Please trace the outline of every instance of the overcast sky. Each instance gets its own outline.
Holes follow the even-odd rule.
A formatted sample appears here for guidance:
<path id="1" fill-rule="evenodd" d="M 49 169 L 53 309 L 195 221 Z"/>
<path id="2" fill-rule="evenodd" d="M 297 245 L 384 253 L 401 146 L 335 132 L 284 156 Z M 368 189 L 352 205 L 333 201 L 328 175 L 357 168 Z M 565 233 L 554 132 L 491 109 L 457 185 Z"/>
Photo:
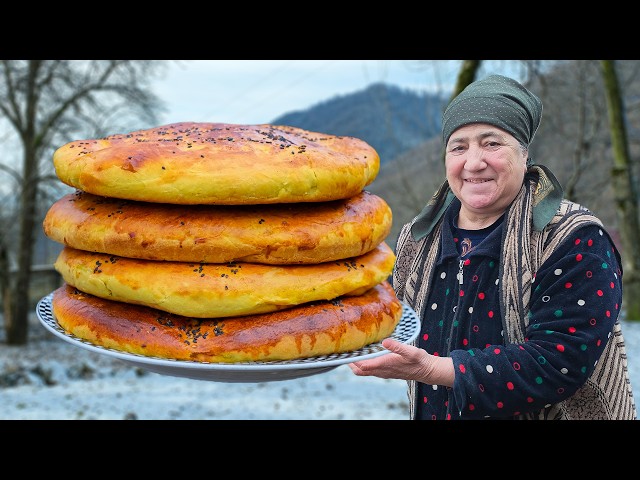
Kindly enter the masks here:
<path id="1" fill-rule="evenodd" d="M 167 105 L 168 111 L 161 116 L 161 124 L 185 121 L 250 124 L 267 123 L 286 113 L 306 109 L 338 95 L 350 94 L 365 89 L 373 83 L 382 82 L 417 91 L 431 91 L 450 92 L 461 62 L 456 60 L 190 60 L 171 63 L 170 69 L 164 78 L 153 83 L 153 90 Z M 515 61 L 500 60 L 491 62 L 490 73 L 509 73 L 514 71 Z"/>

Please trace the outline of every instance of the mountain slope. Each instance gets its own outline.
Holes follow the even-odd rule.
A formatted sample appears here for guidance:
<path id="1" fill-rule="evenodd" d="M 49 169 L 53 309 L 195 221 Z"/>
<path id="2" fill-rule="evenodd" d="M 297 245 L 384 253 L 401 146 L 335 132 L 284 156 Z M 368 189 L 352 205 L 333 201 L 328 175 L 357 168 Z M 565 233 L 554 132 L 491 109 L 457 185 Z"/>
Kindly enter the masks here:
<path id="1" fill-rule="evenodd" d="M 291 112 L 277 118 L 272 123 L 278 125 L 289 125 L 312 131 L 336 135 L 352 136 L 364 140 L 376 149 L 383 165 L 405 152 L 440 134 L 442 109 L 445 102 L 437 95 L 417 93 L 386 84 L 376 83 L 363 90 L 347 95 L 338 96 L 318 104 L 304 111 Z"/>

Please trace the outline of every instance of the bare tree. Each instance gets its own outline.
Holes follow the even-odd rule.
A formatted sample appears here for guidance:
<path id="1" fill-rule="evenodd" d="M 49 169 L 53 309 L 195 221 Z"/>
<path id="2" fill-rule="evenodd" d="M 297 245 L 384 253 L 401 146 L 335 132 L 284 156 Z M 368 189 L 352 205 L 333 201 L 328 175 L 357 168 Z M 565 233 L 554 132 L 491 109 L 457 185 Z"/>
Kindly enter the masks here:
<path id="1" fill-rule="evenodd" d="M 614 60 L 601 60 L 601 66 L 604 83 L 608 109 L 613 155 L 613 167 L 611 171 L 611 179 L 615 196 L 615 201 L 621 240 L 625 253 L 623 260 L 625 298 L 624 303 L 628 319 L 640 320 L 640 249 L 637 242 L 640 235 L 638 200 L 628 147 L 623 97 L 620 92 L 616 66 Z"/>
<path id="2" fill-rule="evenodd" d="M 458 95 L 471 83 L 475 80 L 478 71 L 483 60 L 463 60 L 457 78 L 455 86 L 450 98 L 451 101 Z"/>
<path id="3" fill-rule="evenodd" d="M 482 63 L 482 60 L 463 60 L 459 70 L 455 85 L 449 101 L 450 102 L 457 96 L 471 83 L 475 80 L 478 71 Z M 446 145 L 443 145 L 442 153 L 441 155 L 443 164 L 445 163 L 446 151 Z"/>
<path id="4" fill-rule="evenodd" d="M 27 344 L 28 339 L 28 322 L 32 259 L 39 204 L 51 205 L 46 200 L 47 188 L 56 190 L 60 183 L 53 172 L 51 157 L 56 147 L 78 138 L 89 138 L 129 130 L 136 120 L 138 128 L 153 126 L 160 101 L 148 90 L 148 82 L 167 65 L 161 61 L 102 60 L 3 60 L 0 64 L 0 121 L 9 126 L 22 157 L 20 169 L 3 164 L 0 169 L 14 178 L 18 201 L 13 203 L 16 234 L 15 250 L 17 270 L 15 276 L 8 276 L 8 260 L 1 262 L 3 281 L 3 297 L 7 343 L 15 345 Z M 9 230 L 0 234 L 0 252 L 7 256 L 9 251 Z"/>
<path id="5" fill-rule="evenodd" d="M 569 199 L 577 201 L 577 196 L 576 192 L 578 183 L 584 171 L 584 158 L 589 149 L 590 142 L 585 137 L 587 118 L 586 106 L 587 100 L 586 89 L 584 86 L 586 73 L 584 69 L 580 69 L 579 73 L 576 79 L 578 83 L 575 89 L 577 93 L 576 109 L 577 109 L 576 119 L 577 125 L 577 130 L 575 138 L 577 139 L 572 156 L 572 168 L 571 173 L 564 186 L 564 196 Z"/>

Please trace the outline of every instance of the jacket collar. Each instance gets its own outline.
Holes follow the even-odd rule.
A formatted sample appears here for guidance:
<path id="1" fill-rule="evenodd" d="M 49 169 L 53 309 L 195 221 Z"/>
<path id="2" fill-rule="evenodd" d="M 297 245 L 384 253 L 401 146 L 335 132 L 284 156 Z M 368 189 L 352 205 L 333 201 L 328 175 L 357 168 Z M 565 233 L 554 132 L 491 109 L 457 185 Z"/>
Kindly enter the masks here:
<path id="1" fill-rule="evenodd" d="M 438 263 L 446 259 L 458 257 L 459 255 L 454 239 L 454 233 L 451 226 L 460 209 L 461 203 L 457 198 L 454 198 L 444 213 L 443 224 L 443 233 L 440 240 L 441 248 Z M 474 255 L 481 255 L 490 257 L 497 260 L 500 258 L 502 231 L 502 225 L 491 232 L 487 237 L 474 251 Z"/>

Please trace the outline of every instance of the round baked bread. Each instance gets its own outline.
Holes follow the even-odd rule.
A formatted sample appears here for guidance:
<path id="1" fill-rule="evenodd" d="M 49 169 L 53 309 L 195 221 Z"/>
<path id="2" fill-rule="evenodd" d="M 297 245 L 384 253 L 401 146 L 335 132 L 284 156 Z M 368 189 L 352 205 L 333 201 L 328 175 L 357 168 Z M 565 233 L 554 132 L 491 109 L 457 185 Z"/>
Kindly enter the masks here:
<path id="1" fill-rule="evenodd" d="M 391 335 L 402 316 L 402 306 L 389 284 L 385 281 L 359 296 L 342 297 L 329 301 L 314 302 L 276 312 L 232 318 L 212 319 L 198 319 L 174 315 L 151 308 L 98 298 L 65 285 L 53 292 L 52 311 L 57 322 L 65 331 L 92 344 L 130 353 L 154 357 L 204 362 L 227 363 L 288 360 L 352 351 L 382 340 Z"/>
<path id="2" fill-rule="evenodd" d="M 371 193 L 364 191 L 348 199 L 326 202 L 268 205 L 190 205 L 161 204 L 117 199 L 77 191 L 63 197 L 53 204 L 45 216 L 43 227 L 45 234 L 53 240 L 77 249 L 139 259 L 215 263 L 236 261 L 269 264 L 301 264 L 320 263 L 362 255 L 379 245 L 389 233 L 392 222 L 392 211 L 383 199 Z"/>
<path id="3" fill-rule="evenodd" d="M 374 180 L 379 171 L 380 158 L 375 149 L 361 139 L 313 132 L 290 126 L 181 122 L 97 139 L 79 140 L 65 144 L 54 151 L 53 160 L 56 173 L 62 182 L 87 192 L 102 196 L 161 203 L 188 204 L 220 204 L 233 205 L 314 202 L 348 198 L 358 193 Z"/>
<path id="4" fill-rule="evenodd" d="M 202 318 L 213 318 L 271 312 L 312 301 L 333 299 L 343 295 L 359 295 L 390 276 L 396 256 L 384 241 L 369 253 L 353 258 L 319 264 L 278 266 L 239 262 L 220 264 L 157 261 L 128 258 L 64 247 L 54 265 L 65 282 L 84 292 L 103 298 L 151 307 L 180 315 Z"/>

